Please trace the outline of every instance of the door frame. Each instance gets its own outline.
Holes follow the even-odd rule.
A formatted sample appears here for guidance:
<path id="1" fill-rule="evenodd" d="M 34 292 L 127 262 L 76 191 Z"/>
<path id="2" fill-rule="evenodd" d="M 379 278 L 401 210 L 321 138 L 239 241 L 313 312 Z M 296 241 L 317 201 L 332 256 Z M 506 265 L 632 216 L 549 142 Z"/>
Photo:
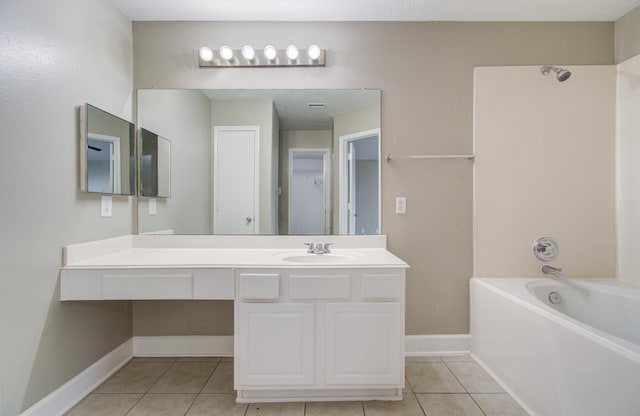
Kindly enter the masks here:
<path id="1" fill-rule="evenodd" d="M 331 210 L 329 209 L 331 202 L 330 198 L 331 194 L 331 166 L 330 161 L 331 153 L 329 148 L 290 148 L 288 158 L 288 192 L 287 197 L 288 209 L 287 213 L 288 231 L 289 235 L 291 232 L 292 193 L 293 163 L 293 157 L 295 153 L 311 153 L 309 152 L 321 153 L 323 157 L 323 170 L 324 186 L 323 190 L 324 210 L 324 234 L 328 235 L 330 231 L 330 220 Z"/>
<path id="2" fill-rule="evenodd" d="M 121 194 L 121 163 L 120 142 L 121 138 L 117 136 L 113 136 L 94 133 L 87 133 L 87 147 L 90 139 L 109 143 L 113 146 L 112 149 L 113 153 L 110 156 L 110 181 L 112 181 L 111 186 L 112 193 L 117 194 Z M 88 188 L 88 182 L 87 184 L 87 190 Z M 86 149 L 84 149 L 85 153 Z"/>
<path id="3" fill-rule="evenodd" d="M 369 138 L 377 135 L 378 139 L 378 202 L 378 228 L 379 234 L 382 234 L 381 214 L 381 149 L 381 128 L 367 130 L 341 136 L 339 136 L 339 161 L 340 171 L 338 184 L 339 190 L 339 214 L 338 218 L 339 226 L 339 234 L 349 234 L 349 220 L 348 222 L 349 211 L 347 203 L 348 197 L 347 175 L 349 162 L 347 157 L 348 153 L 348 147 L 350 143 L 357 140 Z"/>
<path id="4" fill-rule="evenodd" d="M 216 207 L 218 182 L 220 177 L 218 160 L 218 150 L 217 146 L 220 132 L 229 131 L 253 131 L 255 136 L 254 147 L 254 207 L 253 226 L 254 230 L 253 234 L 259 233 L 260 201 L 259 195 L 260 193 L 260 127 L 256 125 L 234 125 L 236 126 L 213 125 L 212 150 L 212 162 L 213 166 L 212 173 L 213 174 L 211 200 L 211 220 L 212 234 L 215 234 Z"/>

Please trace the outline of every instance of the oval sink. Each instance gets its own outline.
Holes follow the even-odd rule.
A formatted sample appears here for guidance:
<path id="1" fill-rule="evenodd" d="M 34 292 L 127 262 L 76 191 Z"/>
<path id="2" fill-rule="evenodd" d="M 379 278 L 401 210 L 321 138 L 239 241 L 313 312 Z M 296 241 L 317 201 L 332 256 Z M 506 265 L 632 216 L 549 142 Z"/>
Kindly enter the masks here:
<path id="1" fill-rule="evenodd" d="M 340 263 L 354 260 L 358 257 L 350 254 L 340 253 L 314 254 L 301 253 L 298 252 L 294 253 L 281 253 L 276 256 L 282 261 L 294 263 L 315 264 L 323 264 Z"/>

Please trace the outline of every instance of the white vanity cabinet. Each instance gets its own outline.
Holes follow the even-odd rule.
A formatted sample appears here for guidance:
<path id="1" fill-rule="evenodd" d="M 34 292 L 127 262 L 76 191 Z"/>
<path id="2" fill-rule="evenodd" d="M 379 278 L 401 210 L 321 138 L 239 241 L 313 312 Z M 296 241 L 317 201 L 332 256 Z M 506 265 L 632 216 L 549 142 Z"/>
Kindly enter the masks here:
<path id="1" fill-rule="evenodd" d="M 301 268 L 297 269 L 236 269 L 235 332 L 235 384 L 240 402 L 305 400 L 401 399 L 404 382 L 404 296 L 405 276 L 404 269 Z"/>

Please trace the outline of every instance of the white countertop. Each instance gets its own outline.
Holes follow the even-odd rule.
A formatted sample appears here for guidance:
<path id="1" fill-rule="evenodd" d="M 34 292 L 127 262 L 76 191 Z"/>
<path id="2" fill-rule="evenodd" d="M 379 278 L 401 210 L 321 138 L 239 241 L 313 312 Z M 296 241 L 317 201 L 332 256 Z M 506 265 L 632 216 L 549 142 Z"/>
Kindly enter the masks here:
<path id="1" fill-rule="evenodd" d="M 65 247 L 65 260 L 64 269 L 125 268 L 242 268 L 266 268 L 271 267 L 286 268 L 317 267 L 324 268 L 406 268 L 410 266 L 381 246 L 364 248 L 354 247 L 332 249 L 330 254 L 306 254 L 305 248 L 298 248 L 300 244 L 284 247 L 280 244 L 275 244 L 276 248 L 258 248 L 182 247 L 167 245 L 159 247 L 153 244 L 144 247 L 131 236 Z M 166 236 L 162 236 L 166 242 Z"/>

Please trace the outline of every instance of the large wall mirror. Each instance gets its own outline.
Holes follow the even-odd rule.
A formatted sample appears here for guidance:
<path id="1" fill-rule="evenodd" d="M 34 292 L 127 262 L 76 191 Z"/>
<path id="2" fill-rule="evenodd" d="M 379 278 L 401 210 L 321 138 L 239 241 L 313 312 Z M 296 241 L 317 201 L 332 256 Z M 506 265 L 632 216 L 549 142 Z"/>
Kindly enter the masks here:
<path id="1" fill-rule="evenodd" d="M 161 136 L 171 138 L 171 198 L 161 199 L 138 197 L 138 233 L 210 234 L 380 234 L 380 90 L 203 90 L 143 89 L 138 91 L 138 125 Z"/>
<path id="2" fill-rule="evenodd" d="M 135 129 L 133 124 L 89 104 L 80 107 L 80 189 L 85 192 L 108 194 L 133 195 L 135 191 Z"/>

